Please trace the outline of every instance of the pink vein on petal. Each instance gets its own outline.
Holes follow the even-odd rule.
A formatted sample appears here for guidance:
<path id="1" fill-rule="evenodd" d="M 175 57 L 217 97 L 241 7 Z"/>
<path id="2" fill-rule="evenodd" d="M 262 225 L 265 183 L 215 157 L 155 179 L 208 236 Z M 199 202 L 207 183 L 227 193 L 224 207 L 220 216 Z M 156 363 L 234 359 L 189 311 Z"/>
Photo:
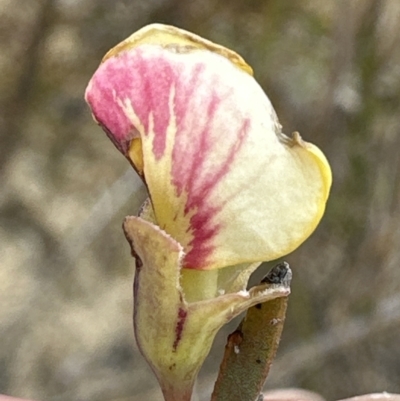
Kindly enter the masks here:
<path id="1" fill-rule="evenodd" d="M 148 136 L 150 116 L 153 118 L 154 126 L 153 152 L 158 161 L 164 154 L 166 143 L 166 137 L 167 131 L 171 118 L 169 106 L 169 99 L 172 87 L 177 79 L 177 72 L 168 60 L 162 57 L 152 58 L 145 58 L 139 55 L 133 60 L 138 64 L 133 66 L 133 69 L 137 68 L 143 88 L 142 91 L 137 92 L 141 94 L 141 98 L 134 102 L 134 107 L 139 116 L 142 121 L 146 122 L 145 129 L 145 134 Z"/>
<path id="2" fill-rule="evenodd" d="M 144 135 L 148 136 L 151 122 L 154 133 L 152 146 L 154 155 L 157 161 L 164 156 L 168 130 L 173 112 L 176 124 L 176 130 L 172 153 L 171 183 L 176 189 L 177 196 L 186 195 L 185 215 L 191 213 L 190 226 L 186 228 L 192 237 L 184 261 L 184 267 L 206 268 L 215 249 L 213 241 L 223 227 L 217 217 L 224 205 L 224 194 L 218 194 L 218 201 L 211 205 L 210 196 L 218 191 L 218 185 L 234 163 L 235 157 L 248 134 L 251 122 L 243 116 L 242 122 L 236 118 L 236 124 L 231 127 L 225 121 L 236 113 L 234 100 L 236 95 L 234 87 L 212 71 L 208 64 L 201 61 L 187 63 L 184 55 L 165 53 L 159 49 L 140 48 L 121 53 L 117 57 L 107 60 L 99 69 L 100 73 L 95 74 L 92 85 L 98 91 L 93 94 L 92 88 L 88 92 L 87 97 L 95 116 L 121 150 L 126 150 L 132 138 L 138 135 L 138 127 L 133 127 L 133 123 L 124 107 L 124 102 L 129 101 L 136 116 L 144 130 Z M 233 106 L 225 116 L 227 99 Z M 174 91 L 173 111 L 170 102 L 172 90 Z"/>
<path id="3" fill-rule="evenodd" d="M 170 122 L 169 95 L 173 84 L 177 78 L 177 72 L 167 58 L 150 56 L 140 49 L 136 49 L 129 52 L 124 52 L 102 64 L 94 76 L 87 92 L 86 96 L 96 119 L 119 150 L 126 154 L 132 139 L 139 136 L 137 132 L 138 127 L 134 127 L 132 122 L 124 109 L 126 99 L 131 102 L 133 109 L 144 129 L 145 136 L 149 134 L 149 124 L 152 117 L 154 133 L 153 148 L 156 159 L 161 158 L 165 150 L 167 128 Z"/>
<path id="4" fill-rule="evenodd" d="M 219 165 L 213 174 L 208 176 L 201 186 L 198 193 L 193 192 L 189 192 L 187 205 L 196 210 L 190 221 L 190 227 L 193 237 L 189 244 L 190 248 L 184 259 L 184 267 L 196 267 L 207 266 L 209 263 L 209 259 L 216 248 L 212 240 L 218 234 L 222 227 L 222 223 L 218 223 L 217 215 L 224 206 L 226 202 L 222 201 L 218 206 L 212 206 L 207 198 L 213 189 L 217 187 L 222 178 L 228 173 L 234 161 L 237 152 L 244 142 L 250 122 L 247 119 L 243 124 L 238 136 L 237 141 L 229 150 L 226 156 L 225 163 Z M 199 158 L 199 165 L 201 162 L 202 152 L 198 152 Z"/>
<path id="5" fill-rule="evenodd" d="M 222 179 L 229 171 L 240 148 L 243 144 L 250 127 L 250 120 L 245 118 L 239 131 L 229 131 L 230 127 L 226 127 L 227 132 L 213 132 L 213 120 L 226 117 L 217 114 L 227 97 L 235 95 L 231 90 L 225 90 L 225 94 L 219 93 L 214 89 L 214 82 L 208 82 L 209 87 L 207 95 L 202 104 L 203 115 L 205 115 L 205 123 L 200 125 L 190 120 L 190 113 L 200 113 L 189 106 L 191 98 L 206 79 L 210 80 L 210 75 L 199 79 L 204 69 L 197 66 L 193 72 L 192 79 L 184 85 L 178 85 L 175 98 L 175 111 L 177 126 L 177 130 L 172 157 L 173 158 L 172 171 L 173 182 L 179 195 L 184 191 L 187 195 L 187 200 L 184 210 L 185 214 L 194 212 L 190 219 L 190 225 L 186 231 L 191 233 L 192 237 L 184 261 L 184 266 L 200 268 L 207 265 L 215 247 L 212 240 L 222 228 L 221 224 L 216 217 L 225 204 L 222 199 L 220 204 L 211 204 L 209 198 L 213 190 L 217 188 Z M 210 167 L 210 153 L 219 146 L 218 140 L 224 135 L 228 137 L 228 149 L 221 149 L 221 158 Z M 190 147 L 187 147 L 187 138 L 191 134 Z M 219 85 L 218 78 L 212 77 L 215 81 L 215 87 Z M 205 174 L 206 165 L 209 171 Z"/>

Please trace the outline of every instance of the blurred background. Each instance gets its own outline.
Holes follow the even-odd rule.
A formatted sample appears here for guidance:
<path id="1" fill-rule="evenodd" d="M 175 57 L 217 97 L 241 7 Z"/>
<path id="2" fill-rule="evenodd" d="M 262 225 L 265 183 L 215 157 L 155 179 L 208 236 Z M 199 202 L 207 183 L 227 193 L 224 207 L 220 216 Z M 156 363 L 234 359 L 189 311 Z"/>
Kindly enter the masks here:
<path id="1" fill-rule="evenodd" d="M 325 151 L 333 167 L 334 183 L 327 212 L 319 228 L 303 246 L 287 258 L 294 272 L 293 288 L 281 346 L 265 388 L 298 387 L 313 390 L 330 399 L 377 391 L 400 392 L 400 2 L 396 0 L 276 0 L 185 0 L 0 0 L 0 392 L 45 401 L 111 401 L 162 400 L 155 379 L 137 350 L 132 331 L 132 283 L 134 264 L 120 226 L 124 216 L 135 213 L 146 195 L 137 177 L 101 130 L 93 122 L 83 99 L 84 88 L 107 50 L 141 27 L 155 21 L 179 26 L 238 51 L 254 68 L 256 77 L 272 101 L 286 133 L 296 130 Z M 201 373 L 197 391 L 197 400 L 208 400 L 228 332 L 237 326 L 235 322 L 218 336 L 214 348 Z"/>

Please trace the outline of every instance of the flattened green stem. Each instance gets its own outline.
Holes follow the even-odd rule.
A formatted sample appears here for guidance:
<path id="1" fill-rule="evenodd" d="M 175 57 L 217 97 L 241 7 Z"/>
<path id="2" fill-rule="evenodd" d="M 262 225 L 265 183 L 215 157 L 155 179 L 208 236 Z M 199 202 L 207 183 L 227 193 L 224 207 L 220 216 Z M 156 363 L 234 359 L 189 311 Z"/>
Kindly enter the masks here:
<path id="1" fill-rule="evenodd" d="M 229 335 L 219 373 L 212 396 L 211 401 L 250 401 L 258 399 L 276 353 L 281 336 L 287 307 L 288 297 L 280 297 L 251 307 L 237 329 Z M 292 274 L 288 264 L 284 262 L 274 267 L 261 282 L 269 283 L 271 288 L 278 287 L 289 288 Z"/>

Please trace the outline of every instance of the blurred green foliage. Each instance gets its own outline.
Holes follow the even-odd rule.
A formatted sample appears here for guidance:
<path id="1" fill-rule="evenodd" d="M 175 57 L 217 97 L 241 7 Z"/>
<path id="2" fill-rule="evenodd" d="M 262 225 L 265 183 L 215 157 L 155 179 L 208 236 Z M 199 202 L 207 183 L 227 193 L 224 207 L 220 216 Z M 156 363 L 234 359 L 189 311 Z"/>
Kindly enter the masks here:
<path id="1" fill-rule="evenodd" d="M 299 386 L 316 391 L 330 399 L 383 390 L 400 393 L 400 294 L 400 3 L 396 0 L 342 0 L 321 2 L 317 0 L 249 0 L 222 2 L 214 0 L 130 0 L 0 0 L 0 166 L 0 392 L 45 400 L 125 400 L 162 399 L 154 379 L 135 347 L 131 325 L 131 288 L 133 264 L 121 230 L 122 217 L 136 212 L 145 195 L 133 173 L 92 119 L 83 99 L 84 88 L 106 51 L 143 25 L 157 21 L 182 27 L 240 52 L 254 68 L 256 77 L 273 102 L 286 134 L 298 129 L 305 139 L 321 147 L 331 162 L 335 179 L 331 197 L 323 222 L 309 241 L 287 258 L 294 272 L 293 287 L 283 340 L 266 388 Z M 201 376 L 198 392 L 200 400 L 209 397 L 227 331 L 220 335 Z"/>

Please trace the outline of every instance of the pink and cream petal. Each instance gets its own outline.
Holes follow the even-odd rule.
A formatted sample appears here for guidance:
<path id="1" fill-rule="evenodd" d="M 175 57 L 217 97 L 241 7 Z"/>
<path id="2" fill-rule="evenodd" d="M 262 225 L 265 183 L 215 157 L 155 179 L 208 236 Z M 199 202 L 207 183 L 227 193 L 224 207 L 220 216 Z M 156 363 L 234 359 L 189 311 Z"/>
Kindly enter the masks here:
<path id="1" fill-rule="evenodd" d="M 294 250 L 312 233 L 323 214 L 331 180 L 329 166 L 324 156 L 315 146 L 306 143 L 296 134 L 292 140 L 282 134 L 274 111 L 268 99 L 251 75 L 223 55 L 204 49 L 148 44 L 141 44 L 135 47 L 124 48 L 107 58 L 95 74 L 88 88 L 86 96 L 96 120 L 103 126 L 123 153 L 129 158 L 146 183 L 158 225 L 182 245 L 185 251 L 183 267 L 204 270 L 277 258 Z"/>

